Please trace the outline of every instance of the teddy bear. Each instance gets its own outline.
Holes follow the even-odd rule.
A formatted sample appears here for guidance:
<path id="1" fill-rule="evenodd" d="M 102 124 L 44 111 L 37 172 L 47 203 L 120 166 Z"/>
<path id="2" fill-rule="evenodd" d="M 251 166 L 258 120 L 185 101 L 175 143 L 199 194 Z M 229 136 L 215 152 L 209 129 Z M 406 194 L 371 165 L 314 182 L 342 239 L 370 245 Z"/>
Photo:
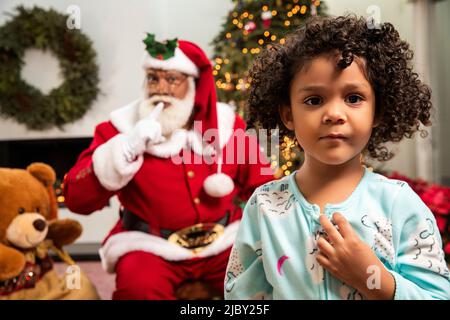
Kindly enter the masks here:
<path id="1" fill-rule="evenodd" d="M 56 180 L 56 174 L 52 167 L 43 163 L 33 163 L 25 169 L 0 168 L 0 299 L 99 299 L 98 293 L 95 288 L 79 267 L 75 264 L 65 252 L 63 247 L 74 242 L 82 234 L 82 227 L 77 221 L 70 219 L 57 219 L 57 213 L 58 209 L 53 185 Z M 53 261 L 50 254 L 51 249 L 69 264 L 68 271 L 64 276 L 60 276 L 53 268 Z"/>

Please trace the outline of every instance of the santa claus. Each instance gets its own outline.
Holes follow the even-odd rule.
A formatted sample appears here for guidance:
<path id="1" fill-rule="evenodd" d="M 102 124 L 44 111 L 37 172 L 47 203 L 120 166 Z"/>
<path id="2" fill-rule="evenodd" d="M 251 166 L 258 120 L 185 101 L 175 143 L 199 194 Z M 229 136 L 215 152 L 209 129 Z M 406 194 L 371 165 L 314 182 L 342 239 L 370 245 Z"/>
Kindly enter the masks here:
<path id="1" fill-rule="evenodd" d="M 143 64 L 146 74 L 143 97 L 111 113 L 109 121 L 97 125 L 91 146 L 80 155 L 75 165 L 66 176 L 64 184 L 65 204 L 71 211 L 82 214 L 89 214 L 104 207 L 112 196 L 117 195 L 121 204 L 120 219 L 103 242 L 100 254 L 104 268 L 109 272 L 116 272 L 116 289 L 112 299 L 175 299 L 175 291 L 184 281 L 201 280 L 223 293 L 224 274 L 230 252 L 242 213 L 242 206 L 257 186 L 273 179 L 270 173 L 270 164 L 260 150 L 255 136 L 245 134 L 245 123 L 228 104 L 217 103 L 211 64 L 202 50 L 192 42 L 173 40 L 160 43 L 149 33 L 144 41 L 146 48 Z"/>

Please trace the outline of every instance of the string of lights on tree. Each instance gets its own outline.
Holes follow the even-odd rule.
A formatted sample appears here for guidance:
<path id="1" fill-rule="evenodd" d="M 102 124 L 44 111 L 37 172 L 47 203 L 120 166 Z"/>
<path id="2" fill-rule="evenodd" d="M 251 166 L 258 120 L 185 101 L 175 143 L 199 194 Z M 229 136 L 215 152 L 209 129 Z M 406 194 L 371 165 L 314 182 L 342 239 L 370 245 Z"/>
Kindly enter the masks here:
<path id="1" fill-rule="evenodd" d="M 255 57 L 267 46 L 277 43 L 284 44 L 287 33 L 303 24 L 308 17 L 316 15 L 325 15 L 325 7 L 322 0 L 273 0 L 269 1 L 251 0 L 233 0 L 235 5 L 228 15 L 221 31 L 212 43 L 214 47 L 214 73 L 219 101 L 227 102 L 235 106 L 238 113 L 245 118 L 245 103 L 252 79 L 248 76 L 248 70 Z M 276 147 L 281 149 L 279 163 L 276 155 L 271 156 L 272 168 L 278 168 L 276 176 L 290 175 L 292 167 L 297 167 L 300 163 L 300 153 L 292 140 L 284 136 L 281 145 Z"/>

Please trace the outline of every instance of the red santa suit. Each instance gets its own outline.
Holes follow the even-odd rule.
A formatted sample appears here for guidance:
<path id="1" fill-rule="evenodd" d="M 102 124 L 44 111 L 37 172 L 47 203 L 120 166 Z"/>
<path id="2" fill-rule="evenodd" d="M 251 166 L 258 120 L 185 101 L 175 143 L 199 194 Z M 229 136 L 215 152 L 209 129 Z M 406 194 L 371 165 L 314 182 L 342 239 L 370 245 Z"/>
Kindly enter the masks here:
<path id="1" fill-rule="evenodd" d="M 120 219 L 103 242 L 100 254 L 104 268 L 109 272 L 116 272 L 116 290 L 113 299 L 168 299 L 175 298 L 174 290 L 186 279 L 202 279 L 221 291 L 228 257 L 242 214 L 241 203 L 249 198 L 255 188 L 272 179 L 270 164 L 261 151 L 256 138 L 245 133 L 245 123 L 228 104 L 217 103 L 211 64 L 201 49 L 190 42 L 179 41 L 177 54 L 189 59 L 192 64 L 186 67 L 186 61 L 178 65 L 174 58 L 168 62 L 149 59 L 153 67 L 170 70 L 175 69 L 196 74 L 195 120 L 200 122 L 202 128 L 182 129 L 175 131 L 167 141 L 147 148 L 145 153 L 132 173 L 111 174 L 111 164 L 114 158 L 114 142 L 133 128 L 138 119 L 139 99 L 113 112 L 109 121 L 99 124 L 96 128 L 93 140 L 89 148 L 80 155 L 75 165 L 66 176 L 64 183 L 65 204 L 71 211 L 82 214 L 89 214 L 103 208 L 112 196 L 117 195 L 122 207 L 143 221 L 147 228 L 143 230 L 128 230 Z M 198 253 L 166 240 L 168 235 L 181 229 L 201 223 L 218 223 L 225 224 L 224 233 Z M 216 153 L 208 154 L 213 161 L 206 164 L 205 155 L 212 149 L 205 148 L 202 136 L 207 129 L 218 129 L 218 136 L 213 139 Z M 205 187 L 205 179 L 218 176 L 227 175 L 233 181 L 228 194 L 222 195 L 219 180 L 212 182 L 211 190 Z M 230 187 L 225 180 L 223 188 Z"/>

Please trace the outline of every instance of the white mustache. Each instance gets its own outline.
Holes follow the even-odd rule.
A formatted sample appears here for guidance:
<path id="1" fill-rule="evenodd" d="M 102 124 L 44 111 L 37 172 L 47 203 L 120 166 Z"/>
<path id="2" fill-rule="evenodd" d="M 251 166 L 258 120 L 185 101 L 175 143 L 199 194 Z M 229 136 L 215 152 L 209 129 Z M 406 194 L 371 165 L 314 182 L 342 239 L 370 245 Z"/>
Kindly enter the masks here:
<path id="1" fill-rule="evenodd" d="M 180 101 L 181 100 L 170 96 L 162 95 L 154 95 L 150 97 L 149 96 L 148 100 L 151 104 L 156 105 L 157 103 L 162 101 L 163 102 L 169 103 L 173 104 L 172 103 Z"/>

